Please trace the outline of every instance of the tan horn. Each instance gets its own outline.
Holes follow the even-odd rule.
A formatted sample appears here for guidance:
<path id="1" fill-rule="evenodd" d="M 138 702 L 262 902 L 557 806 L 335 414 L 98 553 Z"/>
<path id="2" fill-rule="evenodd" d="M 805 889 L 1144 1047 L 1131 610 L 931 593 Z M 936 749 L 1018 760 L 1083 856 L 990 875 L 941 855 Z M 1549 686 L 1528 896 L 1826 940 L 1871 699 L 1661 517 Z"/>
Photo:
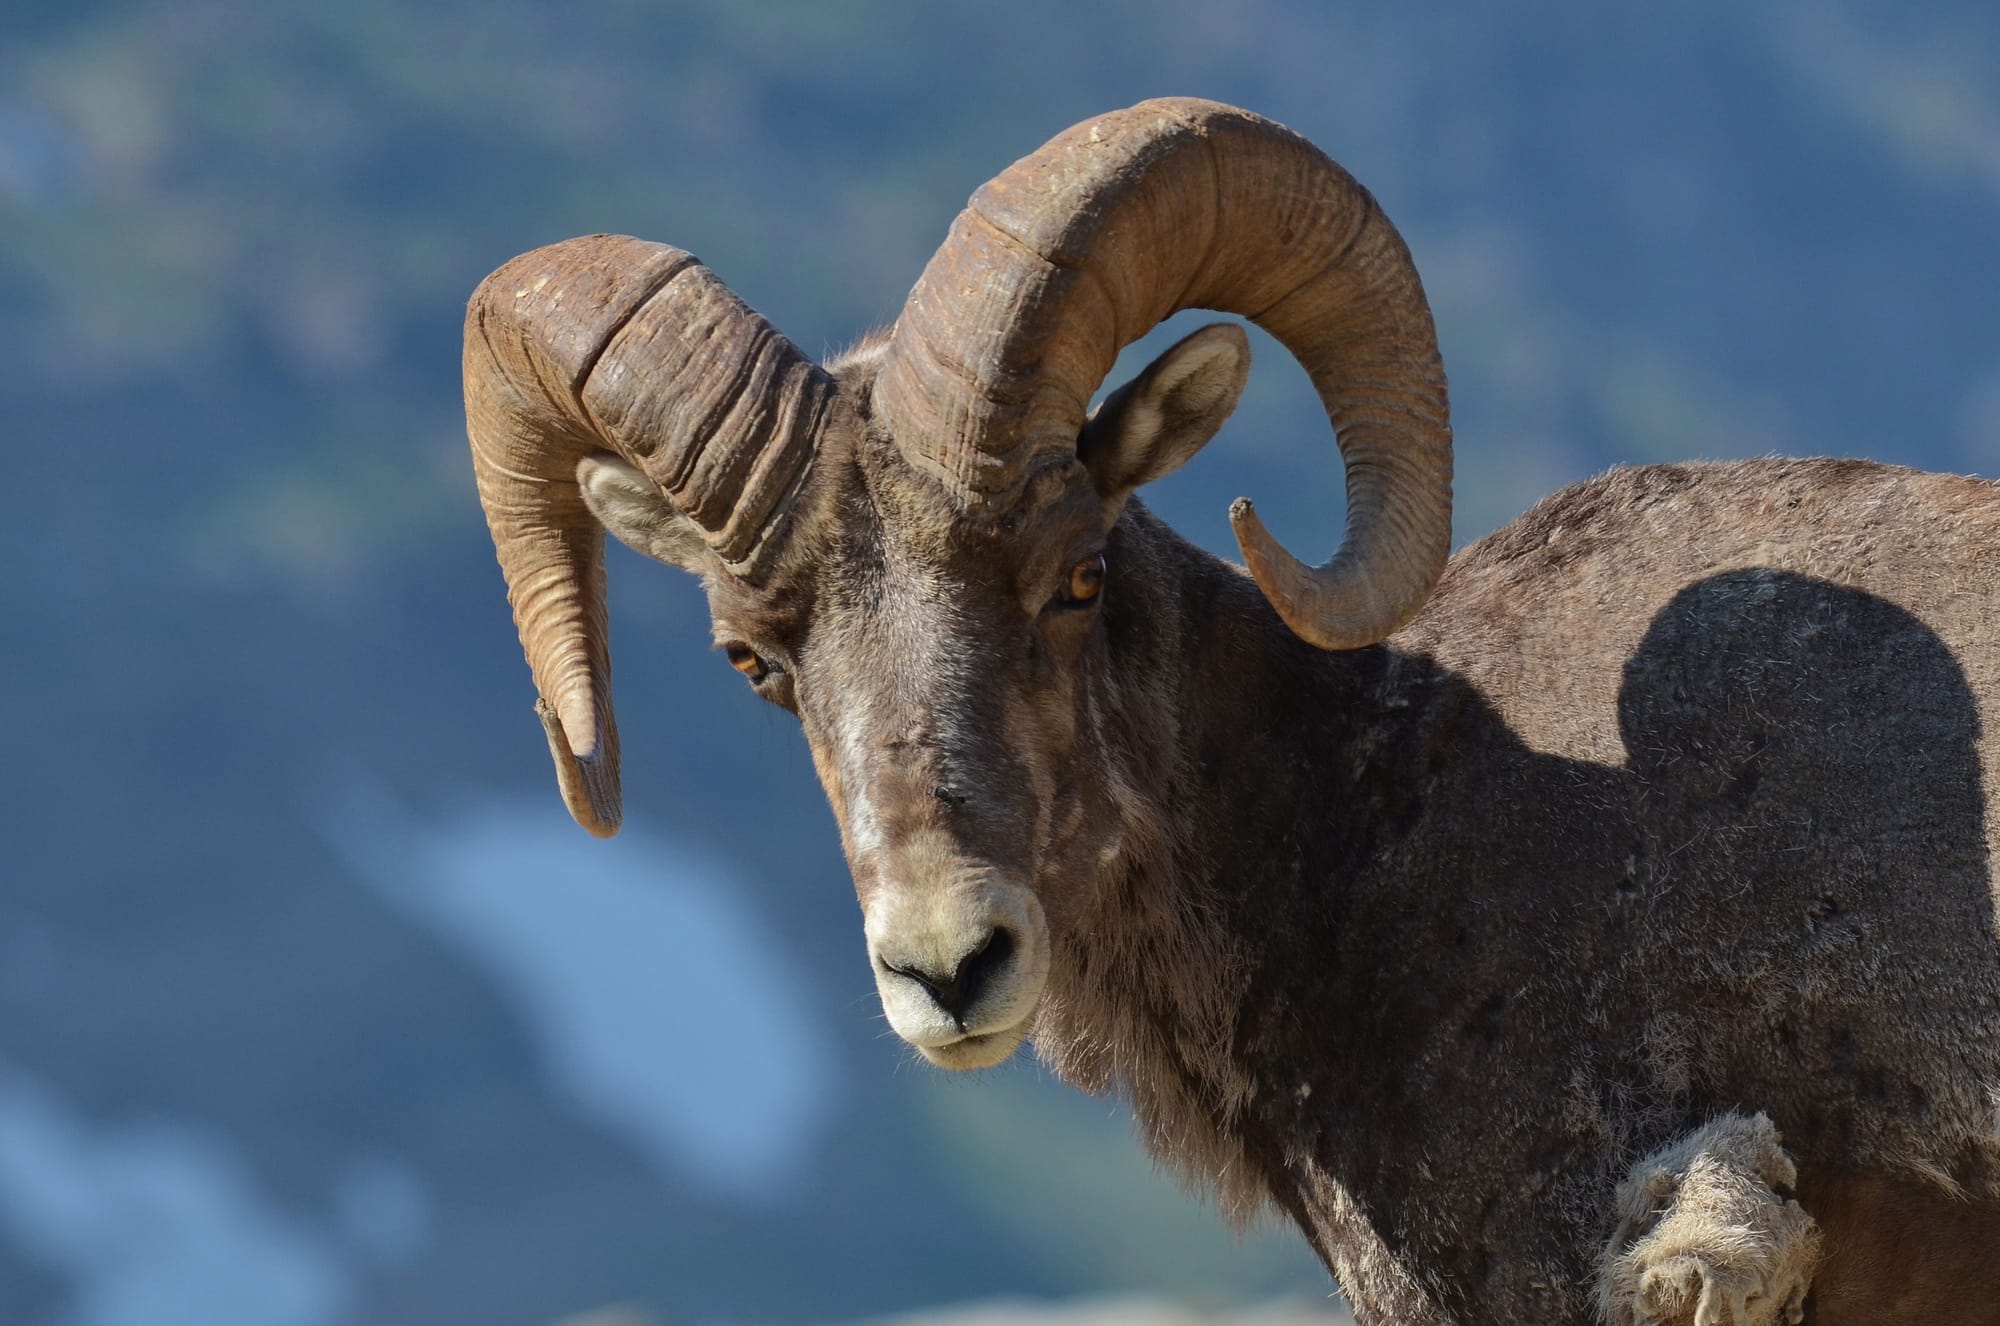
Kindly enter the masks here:
<path id="1" fill-rule="evenodd" d="M 1295 633 L 1323 649 L 1353 648 L 1381 639 L 1415 613 L 1440 574 L 1449 548 L 1451 451 L 1446 384 L 1427 302 L 1405 244 L 1366 190 L 1311 144 L 1282 126 L 1232 107 L 1194 99 L 1155 100 L 1076 125 L 978 190 L 921 276 L 897 321 L 874 394 L 874 410 L 913 464 L 940 479 L 969 507 L 1004 505 L 1041 458 L 1072 455 L 1089 403 L 1122 348 L 1182 308 L 1207 308 L 1244 315 L 1279 339 L 1307 370 L 1331 421 L 1346 468 L 1349 528 L 1339 550 L 1325 566 L 1308 568 L 1276 544 L 1244 499 L 1230 513 L 1246 562 L 1267 598 Z"/>
<path id="2" fill-rule="evenodd" d="M 682 250 L 626 237 L 599 235 L 570 240 L 526 253 L 496 270 L 472 294 L 466 319 L 464 377 L 467 424 L 478 488 L 531 670 L 564 801 L 579 824 L 600 837 L 615 833 L 621 818 L 617 733 L 612 705 L 601 529 L 584 505 L 576 478 L 578 462 L 595 452 L 614 451 L 644 471 L 703 534 L 728 571 L 755 580 L 780 542 L 784 515 L 806 476 L 833 388 L 828 376 L 725 288 L 704 265 Z"/>

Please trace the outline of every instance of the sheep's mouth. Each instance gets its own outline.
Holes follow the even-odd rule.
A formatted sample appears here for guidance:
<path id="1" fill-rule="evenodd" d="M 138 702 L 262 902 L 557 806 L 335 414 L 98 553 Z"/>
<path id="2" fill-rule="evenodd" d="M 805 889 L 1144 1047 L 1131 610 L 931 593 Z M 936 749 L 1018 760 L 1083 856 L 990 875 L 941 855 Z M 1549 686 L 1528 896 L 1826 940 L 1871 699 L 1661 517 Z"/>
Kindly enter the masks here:
<path id="1" fill-rule="evenodd" d="M 881 887 L 864 903 L 865 927 L 877 990 L 889 1027 L 934 1065 L 956 1072 L 991 1068 L 1007 1059 L 1026 1038 L 1049 972 L 1049 935 L 1039 900 L 1031 890 L 986 871 L 968 872 L 940 887 Z"/>
<path id="2" fill-rule="evenodd" d="M 1026 1039 L 1029 1019 L 1024 1018 L 1012 1026 L 997 1030 L 971 1034 L 940 1045 L 918 1046 L 919 1052 L 933 1065 L 952 1071 L 975 1071 L 999 1065 L 1012 1055 Z"/>

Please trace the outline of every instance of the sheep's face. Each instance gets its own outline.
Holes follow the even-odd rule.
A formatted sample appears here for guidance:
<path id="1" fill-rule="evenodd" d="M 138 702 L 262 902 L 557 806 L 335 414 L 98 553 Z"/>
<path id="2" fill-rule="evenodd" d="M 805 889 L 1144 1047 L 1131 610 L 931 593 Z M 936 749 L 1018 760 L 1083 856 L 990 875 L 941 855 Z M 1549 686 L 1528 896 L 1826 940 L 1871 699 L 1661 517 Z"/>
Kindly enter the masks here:
<path id="1" fill-rule="evenodd" d="M 614 460 L 586 460 L 580 475 L 591 511 L 616 535 L 643 552 L 704 574 L 718 647 L 760 696 L 799 716 L 837 820 L 862 907 L 871 964 L 889 1024 L 934 1064 L 963 1070 L 1002 1062 L 1027 1035 L 1064 935 L 1085 923 L 1128 842 L 1137 813 L 1128 694 L 1117 690 L 1121 588 L 1137 589 L 1146 571 L 1121 561 L 1118 517 L 1134 487 L 1176 466 L 1210 437 L 1235 404 L 1248 364 L 1241 330 L 1226 326 L 1195 333 L 1099 409 L 1080 437 L 1077 456 L 1042 468 L 1005 512 L 968 514 L 863 421 L 868 355 L 837 365 L 849 416 L 830 431 L 792 517 L 784 563 L 756 587 L 718 572 L 702 545 L 636 470 Z"/>

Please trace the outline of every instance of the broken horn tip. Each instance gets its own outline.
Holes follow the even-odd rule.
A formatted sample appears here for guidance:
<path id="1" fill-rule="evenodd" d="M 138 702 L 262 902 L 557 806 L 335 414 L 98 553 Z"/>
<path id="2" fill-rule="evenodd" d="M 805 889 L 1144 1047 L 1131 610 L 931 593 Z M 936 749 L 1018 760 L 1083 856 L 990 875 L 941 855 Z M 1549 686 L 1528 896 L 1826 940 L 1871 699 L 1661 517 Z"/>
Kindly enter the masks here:
<path id="1" fill-rule="evenodd" d="M 554 713 L 555 723 L 569 752 L 580 762 L 587 764 L 593 762 L 598 753 L 600 745 L 594 702 L 588 697 L 571 696 Z"/>

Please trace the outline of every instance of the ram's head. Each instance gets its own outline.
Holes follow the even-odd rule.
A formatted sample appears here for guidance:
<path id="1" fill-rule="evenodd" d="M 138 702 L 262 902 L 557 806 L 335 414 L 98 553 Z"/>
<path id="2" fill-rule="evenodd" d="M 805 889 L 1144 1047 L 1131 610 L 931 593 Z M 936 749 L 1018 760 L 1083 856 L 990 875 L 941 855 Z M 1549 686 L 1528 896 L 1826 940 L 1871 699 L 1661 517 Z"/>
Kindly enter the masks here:
<path id="1" fill-rule="evenodd" d="M 1243 332 L 1229 324 L 1194 333 L 1091 413 L 1088 405 L 1122 347 L 1184 307 L 1238 312 L 1273 333 L 1309 370 L 1347 463 L 1348 536 L 1333 560 L 1313 570 L 1275 544 L 1245 501 L 1230 512 L 1251 576 L 1292 631 L 1324 649 L 1378 641 L 1416 609 L 1440 570 L 1448 541 L 1449 442 L 1443 377 L 1425 300 L 1404 246 L 1365 190 L 1315 148 L 1280 126 L 1216 103 L 1163 99 L 1076 126 L 985 185 L 960 215 L 888 335 L 822 368 L 796 350 L 686 252 L 621 236 L 584 237 L 522 255 L 482 282 L 468 309 L 464 384 L 477 476 L 566 804 L 591 833 L 614 833 L 621 814 L 602 569 L 602 530 L 705 580 L 718 644 L 761 695 L 799 716 L 841 829 L 889 1022 L 937 1064 L 979 1068 L 1002 1060 L 1026 1035 L 1065 936 L 1085 925 L 1120 862 L 1160 829 L 1146 795 L 1170 759 L 1153 659 L 1174 649 L 1175 623 L 1152 599 L 1161 535 L 1126 505 L 1133 489 L 1188 460 L 1233 408 L 1249 365 Z"/>

